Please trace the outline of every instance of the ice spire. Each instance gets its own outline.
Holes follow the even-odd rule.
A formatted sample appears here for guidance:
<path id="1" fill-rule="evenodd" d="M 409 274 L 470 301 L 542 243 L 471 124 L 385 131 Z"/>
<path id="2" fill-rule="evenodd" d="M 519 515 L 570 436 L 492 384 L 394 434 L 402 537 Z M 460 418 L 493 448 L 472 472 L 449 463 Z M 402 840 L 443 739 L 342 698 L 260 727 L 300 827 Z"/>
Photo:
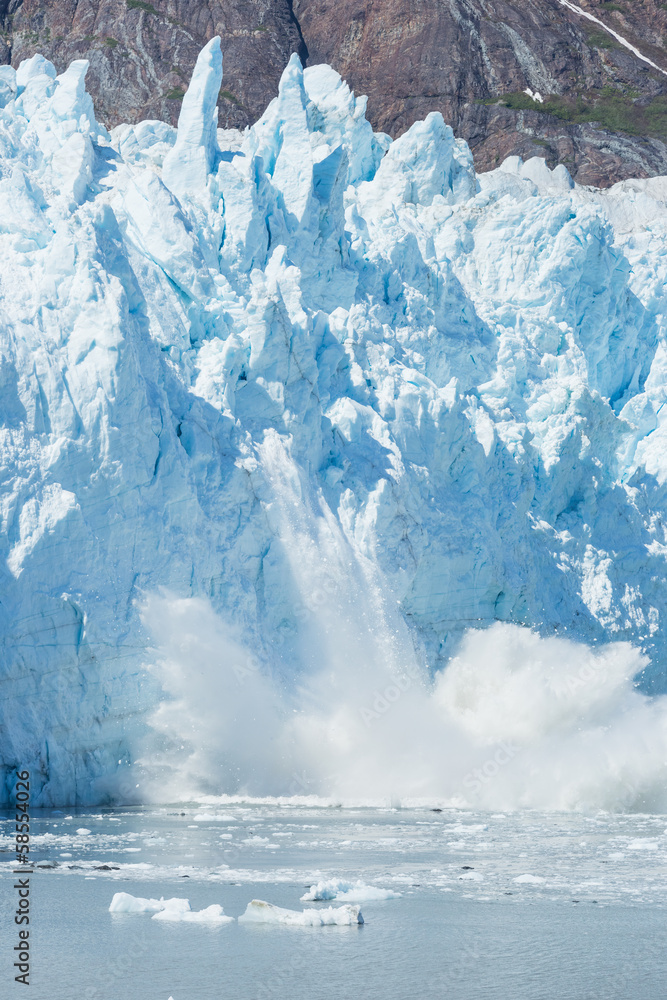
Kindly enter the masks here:
<path id="1" fill-rule="evenodd" d="M 164 183 L 180 198 L 187 193 L 204 186 L 208 176 L 213 167 L 217 150 L 217 101 L 222 81 L 222 55 L 219 36 L 214 36 L 199 54 L 188 90 L 184 97 L 178 123 L 178 133 L 176 143 L 164 161 L 163 174 Z"/>

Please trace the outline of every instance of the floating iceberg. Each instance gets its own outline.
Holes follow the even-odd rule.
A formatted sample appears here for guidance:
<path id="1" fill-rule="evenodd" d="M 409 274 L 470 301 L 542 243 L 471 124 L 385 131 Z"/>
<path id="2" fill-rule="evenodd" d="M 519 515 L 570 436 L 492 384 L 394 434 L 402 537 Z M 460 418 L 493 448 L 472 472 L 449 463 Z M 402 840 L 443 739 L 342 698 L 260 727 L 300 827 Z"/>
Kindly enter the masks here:
<path id="1" fill-rule="evenodd" d="M 319 909 L 308 909 L 301 911 L 295 911 L 279 907 L 261 900 L 252 900 L 247 906 L 245 913 L 238 918 L 239 922 L 250 923 L 259 923 L 280 924 L 292 926 L 327 926 L 331 925 L 344 926 L 363 924 L 364 920 L 358 905 L 351 905 L 347 904 L 340 907 L 330 907 Z"/>
<path id="2" fill-rule="evenodd" d="M 218 904 L 213 904 L 199 911 L 192 911 L 189 900 L 182 898 L 161 899 L 159 900 L 136 897 L 124 892 L 114 894 L 108 912 L 117 913 L 153 913 L 152 919 L 170 922 L 186 922 L 216 924 L 232 922 L 233 918 L 224 915 L 224 909 Z"/>
<path id="3" fill-rule="evenodd" d="M 223 907 L 218 904 L 212 904 L 199 911 L 167 906 L 162 910 L 154 914 L 152 920 L 172 922 L 185 922 L 209 924 L 223 924 L 233 922 L 233 918 L 225 915 Z"/>
<path id="4" fill-rule="evenodd" d="M 174 898 L 167 900 L 163 898 L 159 900 L 137 897 L 125 892 L 114 893 L 108 912 L 117 913 L 131 913 L 158 912 L 163 910 L 167 907 L 174 909 L 189 910 L 189 900 Z"/>
<path id="5" fill-rule="evenodd" d="M 380 888 L 368 885 L 359 880 L 352 882 L 336 879 L 324 880 L 311 886 L 308 892 L 300 897 L 302 901 L 329 900 L 336 900 L 346 902 L 361 902 L 390 899 L 400 897 L 401 893 L 392 890 Z"/>
<path id="6" fill-rule="evenodd" d="M 343 631 L 327 616 L 337 601 L 350 636 L 359 631 L 352 612 L 375 593 L 393 608 L 375 657 L 380 660 L 399 632 L 432 673 L 446 666 L 466 629 L 513 622 L 592 643 L 626 639 L 647 654 L 627 654 L 627 692 L 639 670 L 646 689 L 665 689 L 667 417 L 667 178 L 623 182 L 603 192 L 574 185 L 565 167 L 514 158 L 477 177 L 469 149 L 435 113 L 393 142 L 365 121 L 365 105 L 331 68 L 289 61 L 276 99 L 245 133 L 216 129 L 216 102 L 223 74 L 219 39 L 210 41 L 197 62 L 177 128 L 153 121 L 107 131 L 96 122 L 81 60 L 59 75 L 41 55 L 3 70 L 0 91 L 0 603 L 3 697 L 0 722 L 1 804 L 7 802 L 14 767 L 30 768 L 34 805 L 141 799 L 145 792 L 134 768 L 155 722 L 186 746 L 163 693 L 194 691 L 191 712 L 227 733 L 236 756 L 225 773 L 199 747 L 185 747 L 191 789 L 202 772 L 221 774 L 222 791 L 235 791 L 250 773 L 267 775 L 261 794 L 304 792 L 271 749 L 259 766 L 241 731 L 251 717 L 270 748 L 280 736 L 266 676 L 278 676 L 286 691 L 305 690 L 325 634 L 330 649 Z M 205 614 L 220 622 L 207 653 L 228 689 L 212 701 L 210 680 L 181 679 Z M 369 730 L 417 674 L 387 679 L 351 709 Z M 601 804 L 640 800 L 648 778 L 639 762 L 626 791 Z M 151 633 L 172 643 L 157 672 Z M 336 559 L 319 543 L 326 533 L 339 541 Z M 357 619 L 381 621 L 368 603 Z M 583 670 L 570 683 L 590 692 Z M 560 805 L 580 801 L 579 792 L 554 799 Z M 310 532 L 311 550 L 290 546 Z"/>

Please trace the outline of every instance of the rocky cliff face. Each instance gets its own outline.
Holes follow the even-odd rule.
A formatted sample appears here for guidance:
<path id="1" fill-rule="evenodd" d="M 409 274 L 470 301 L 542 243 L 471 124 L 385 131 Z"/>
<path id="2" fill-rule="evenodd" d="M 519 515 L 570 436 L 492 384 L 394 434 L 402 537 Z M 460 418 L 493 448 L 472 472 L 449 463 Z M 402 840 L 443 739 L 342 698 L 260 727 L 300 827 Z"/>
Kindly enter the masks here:
<path id="1" fill-rule="evenodd" d="M 257 118 L 277 91 L 278 80 L 292 52 L 306 53 L 289 0 L 156 0 L 152 3 L 141 0 L 0 0 L 3 34 L 0 43 L 0 60 L 14 65 L 39 50 L 62 71 L 73 59 L 86 58 L 91 62 L 86 84 L 95 99 L 97 117 L 109 125 L 155 118 L 176 123 L 182 99 L 199 51 L 210 38 L 219 33 L 224 43 L 225 77 L 220 97 L 220 124 L 224 126 L 245 126 Z"/>
<path id="2" fill-rule="evenodd" d="M 98 116 L 110 125 L 150 117 L 176 122 L 185 86 L 200 47 L 217 32 L 223 37 L 225 76 L 219 102 L 221 125 L 239 127 L 253 122 L 276 92 L 279 75 L 294 50 L 309 65 L 327 61 L 345 76 L 356 92 L 369 94 L 369 112 L 373 125 L 395 136 L 432 110 L 438 110 L 472 146 L 478 170 L 491 169 L 510 154 L 545 156 L 549 164 L 565 163 L 579 182 L 606 185 L 626 177 L 667 173 L 667 74 L 667 5 L 653 0 L 620 0 L 616 3 L 582 0 L 578 6 L 565 0 L 152 0 L 0 0 L 0 60 L 14 64 L 39 50 L 62 69 L 74 58 L 90 59 L 88 85 L 95 98 Z M 643 60 L 587 14 L 597 19 L 644 55 Z M 542 101 L 532 99 L 525 90 L 540 94 Z"/>

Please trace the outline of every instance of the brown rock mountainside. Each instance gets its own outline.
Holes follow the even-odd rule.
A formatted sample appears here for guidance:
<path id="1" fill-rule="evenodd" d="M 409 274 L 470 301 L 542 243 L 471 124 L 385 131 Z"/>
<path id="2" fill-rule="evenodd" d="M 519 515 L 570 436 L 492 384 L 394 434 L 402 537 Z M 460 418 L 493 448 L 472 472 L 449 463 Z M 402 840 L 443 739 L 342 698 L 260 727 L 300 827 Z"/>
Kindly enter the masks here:
<path id="1" fill-rule="evenodd" d="M 357 92 L 369 94 L 369 116 L 374 126 L 396 136 L 431 110 L 440 110 L 457 132 L 471 143 L 478 169 L 489 169 L 510 154 L 545 156 L 551 166 L 563 161 L 579 182 L 606 185 L 624 177 L 667 173 L 667 4 L 652 0 L 582 1 L 577 5 L 566 0 L 150 0 L 0 0 L 0 60 L 14 64 L 40 50 L 61 70 L 74 58 L 90 59 L 88 85 L 95 99 L 99 118 L 109 125 L 153 116 L 175 122 L 198 50 L 214 33 L 222 35 L 225 75 L 219 103 L 221 125 L 240 127 L 256 119 L 273 95 L 290 52 L 297 51 L 305 63 L 331 62 Z M 661 69 L 654 69 L 581 12 L 596 16 Z M 543 104 L 523 93 L 528 88 L 544 97 Z"/>
<path id="2" fill-rule="evenodd" d="M 0 0 L 0 62 L 17 63 L 38 51 L 54 62 L 59 72 L 74 59 L 85 58 L 91 62 L 86 85 L 94 97 L 98 118 L 109 126 L 154 117 L 176 123 L 182 98 L 199 51 L 214 34 L 222 35 L 225 77 L 220 100 L 220 122 L 222 126 L 243 126 L 257 119 L 277 91 L 278 81 L 292 51 L 306 53 L 288 0 L 71 0 Z"/>

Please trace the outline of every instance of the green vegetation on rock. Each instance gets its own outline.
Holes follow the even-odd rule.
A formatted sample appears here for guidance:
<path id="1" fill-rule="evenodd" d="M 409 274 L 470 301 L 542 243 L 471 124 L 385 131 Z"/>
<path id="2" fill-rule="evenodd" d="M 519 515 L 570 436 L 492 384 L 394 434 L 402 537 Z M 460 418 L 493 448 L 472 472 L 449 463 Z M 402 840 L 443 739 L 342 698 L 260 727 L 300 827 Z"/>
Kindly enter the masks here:
<path id="1" fill-rule="evenodd" d="M 126 0 L 127 8 L 131 10 L 135 9 L 144 11 L 157 16 L 159 13 L 151 3 L 145 2 L 145 0 Z"/>
<path id="2" fill-rule="evenodd" d="M 608 49 L 621 48 L 620 43 L 612 36 L 603 30 L 601 31 L 593 31 L 589 33 L 588 40 L 589 43 L 592 47 L 600 49 Z"/>
<path id="3" fill-rule="evenodd" d="M 219 98 L 224 99 L 234 104 L 239 107 L 243 107 L 241 102 L 231 91 L 227 90 L 220 90 L 219 94 Z"/>
<path id="4" fill-rule="evenodd" d="M 605 129 L 630 135 L 643 135 L 667 139 L 667 95 L 659 95 L 646 104 L 640 104 L 629 95 L 607 86 L 601 90 L 587 92 L 576 96 L 548 95 L 542 103 L 536 102 L 525 93 L 512 93 L 483 101 L 487 105 L 499 103 L 510 109 L 536 111 L 574 124 L 597 123 Z"/>

